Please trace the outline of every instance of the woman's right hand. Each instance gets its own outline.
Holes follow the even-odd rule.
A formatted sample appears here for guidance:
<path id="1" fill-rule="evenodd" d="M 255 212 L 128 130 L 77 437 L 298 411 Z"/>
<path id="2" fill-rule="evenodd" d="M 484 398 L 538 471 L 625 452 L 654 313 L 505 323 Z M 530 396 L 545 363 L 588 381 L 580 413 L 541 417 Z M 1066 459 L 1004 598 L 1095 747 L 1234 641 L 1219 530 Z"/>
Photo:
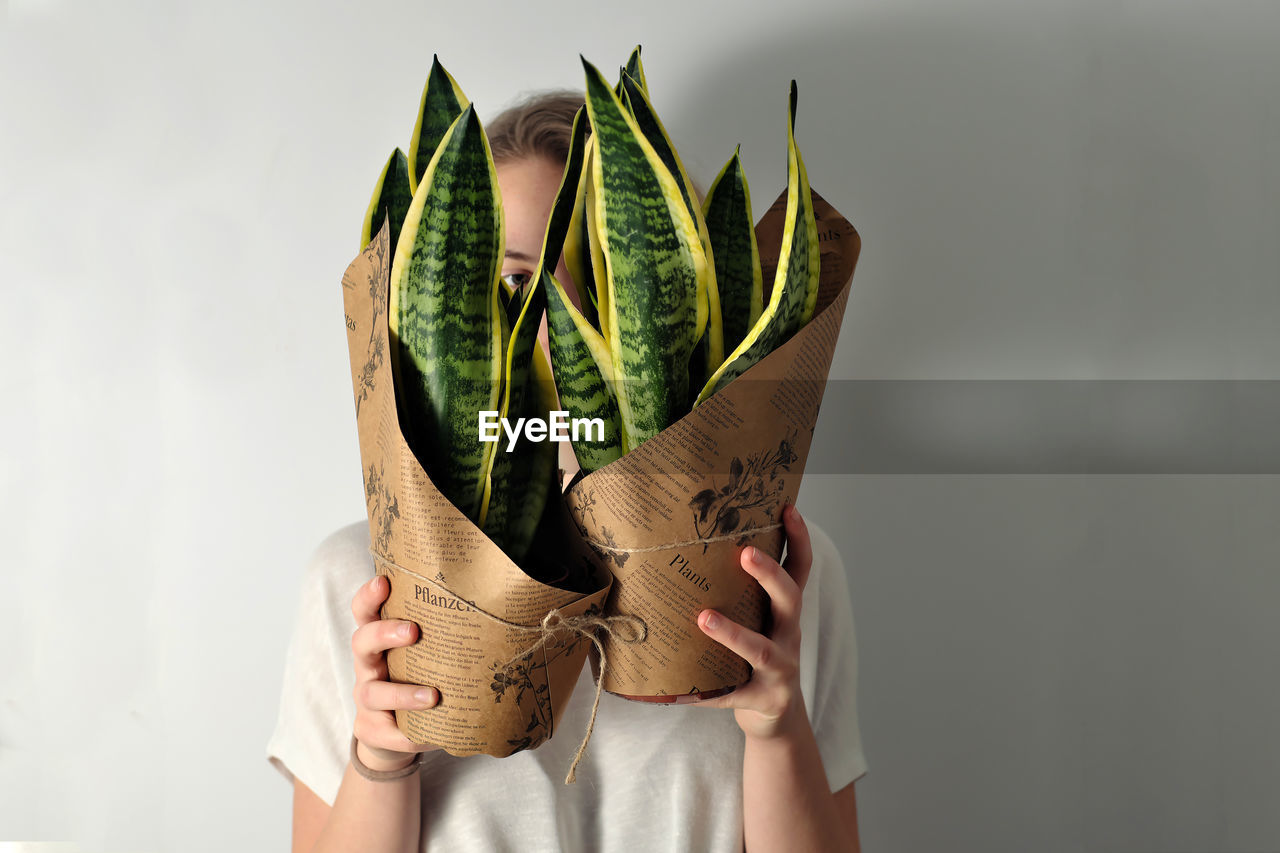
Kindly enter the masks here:
<path id="1" fill-rule="evenodd" d="M 354 697 L 356 709 L 354 733 L 358 742 L 357 755 L 372 770 L 389 771 L 402 768 L 413 762 L 416 753 L 435 750 L 437 746 L 411 742 L 396 726 L 394 710 L 427 710 L 439 704 L 439 692 L 435 688 L 390 682 L 385 654 L 388 649 L 412 645 L 418 638 L 418 628 L 413 622 L 380 618 L 380 608 L 390 594 L 389 580 L 381 575 L 376 576 L 358 589 L 352 601 L 352 610 L 357 627 L 352 637 L 355 677 Z"/>

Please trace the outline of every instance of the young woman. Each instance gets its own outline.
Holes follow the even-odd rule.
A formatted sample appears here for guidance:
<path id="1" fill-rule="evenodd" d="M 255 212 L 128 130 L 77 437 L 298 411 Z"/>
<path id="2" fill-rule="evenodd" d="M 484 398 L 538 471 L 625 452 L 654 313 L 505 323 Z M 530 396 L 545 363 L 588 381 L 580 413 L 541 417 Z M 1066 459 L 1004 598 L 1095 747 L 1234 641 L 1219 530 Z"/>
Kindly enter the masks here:
<path id="1" fill-rule="evenodd" d="M 379 609 L 389 592 L 387 581 L 374 575 L 364 520 L 335 533 L 316 551 L 308 572 L 285 673 L 279 720 L 269 745 L 269 757 L 293 782 L 293 851 L 603 851 L 858 851 L 854 781 L 865 772 L 855 708 L 856 656 L 844 566 L 828 535 L 806 525 L 792 506 L 784 515 L 788 554 L 782 565 L 748 547 L 741 555 L 741 567 L 760 582 L 770 599 L 773 619 L 770 637 L 746 629 L 712 610 L 698 614 L 697 627 L 753 665 L 752 680 L 726 696 L 696 704 L 654 706 L 604 694 L 591 741 L 572 786 L 561 781 L 589 717 L 594 688 L 586 665 L 554 737 L 539 747 L 502 759 L 480 756 L 461 758 L 408 741 L 395 727 L 394 709 L 431 709 L 440 699 L 436 689 L 389 683 L 384 652 L 416 641 L 414 623 L 379 619 Z M 583 96 L 550 92 L 503 113 L 488 126 L 506 217 L 507 253 L 502 274 L 517 285 L 532 273 L 567 154 L 571 122 Z M 571 477 L 578 467 L 566 443 L 561 463 Z M 403 770 L 408 774 L 377 782 L 368 777 Z M 569 281 L 562 262 L 557 275 Z"/>

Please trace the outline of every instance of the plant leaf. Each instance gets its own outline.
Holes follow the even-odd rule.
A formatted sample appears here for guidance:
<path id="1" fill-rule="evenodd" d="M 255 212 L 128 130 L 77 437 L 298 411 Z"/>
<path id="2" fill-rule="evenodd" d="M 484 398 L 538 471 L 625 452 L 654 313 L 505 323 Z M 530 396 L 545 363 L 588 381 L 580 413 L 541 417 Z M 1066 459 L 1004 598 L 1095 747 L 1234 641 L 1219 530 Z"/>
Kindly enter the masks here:
<path id="1" fill-rule="evenodd" d="M 597 214 L 604 250 L 608 299 L 600 298 L 601 328 L 612 357 L 624 452 L 628 452 L 682 416 L 687 409 L 689 386 L 688 361 L 697 342 L 698 289 L 707 265 L 696 225 L 684 202 L 677 182 L 597 69 L 584 59 L 587 76 L 587 101 L 597 153 L 592 162 L 592 185 L 598 193 Z"/>
<path id="2" fill-rule="evenodd" d="M 522 434 L 512 452 L 506 453 L 505 446 L 497 452 L 511 461 L 500 470 L 495 466 L 492 479 L 494 493 L 503 508 L 501 544 L 508 556 L 518 564 L 525 560 L 552 491 L 558 459 L 558 444 L 549 440 L 534 443 Z M 545 421 L 557 404 L 554 383 L 546 357 L 541 348 L 535 344 L 529 377 L 520 417 L 536 417 Z"/>
<path id="3" fill-rule="evenodd" d="M 797 89 L 793 79 L 789 102 L 788 143 L 788 197 L 778 266 L 768 304 L 751 330 L 704 386 L 697 399 L 700 403 L 743 373 L 787 340 L 812 317 L 816 304 L 820 267 L 819 247 L 812 198 L 806 172 L 794 136 Z"/>
<path id="4" fill-rule="evenodd" d="M 594 146 L 589 140 L 576 192 L 574 205 L 564 247 L 564 256 L 567 268 L 579 297 L 578 303 L 581 307 L 581 313 L 596 330 L 600 331 L 597 291 L 602 285 L 597 284 L 597 268 L 603 275 L 603 268 L 595 265 L 593 252 L 598 249 L 598 236 L 593 237 L 590 232 L 594 224 L 594 206 L 588 213 L 588 197 L 591 169 L 590 163 Z"/>
<path id="5" fill-rule="evenodd" d="M 542 274 L 547 297 L 548 332 L 552 364 L 560 406 L 574 418 L 599 418 L 604 424 L 603 441 L 594 442 L 583 439 L 572 442 L 576 458 L 584 472 L 589 473 L 619 458 L 623 454 L 618 407 L 612 385 L 613 373 L 610 354 L 603 338 L 572 305 L 559 282 L 544 268 Z"/>
<path id="6" fill-rule="evenodd" d="M 693 355 L 690 367 L 691 390 L 697 391 L 723 360 L 724 353 L 721 310 L 712 245 L 705 220 L 692 183 L 672 142 L 641 84 L 624 70 L 621 81 L 636 123 L 676 181 L 685 205 L 697 228 L 705 259 L 698 285 L 698 305 L 697 328 L 699 344 Z"/>
<path id="7" fill-rule="evenodd" d="M 411 192 L 415 193 L 429 162 L 445 134 L 456 119 L 470 103 L 454 79 L 439 62 L 434 54 L 432 64 L 420 101 L 420 107 L 410 142 L 408 158 Z"/>
<path id="8" fill-rule="evenodd" d="M 641 61 L 641 46 L 637 45 L 629 56 L 627 64 L 624 68 L 624 72 L 636 81 L 647 97 L 649 93 L 647 82 Z"/>
<path id="9" fill-rule="evenodd" d="M 389 217 L 389 244 L 394 250 L 412 198 L 407 159 L 400 149 L 396 148 L 390 156 L 379 177 L 363 222 L 360 250 L 364 250 L 374 235 L 380 231 L 382 222 Z"/>
<path id="10" fill-rule="evenodd" d="M 569 225 L 573 206 L 573 195 L 584 156 L 586 133 L 585 110 L 580 109 L 572 126 L 570 148 L 563 176 L 550 214 L 538 263 L 520 299 L 512 298 L 509 313 L 511 320 L 503 356 L 502 401 L 498 411 L 501 418 L 508 418 L 512 412 L 522 417 L 535 417 L 545 420 L 555 405 L 554 388 L 549 404 L 542 410 L 543 396 L 527 391 L 532 378 L 530 367 L 534 355 L 544 358 L 537 344 L 538 327 L 546 306 L 546 292 L 539 273 L 549 263 L 553 268 L 557 264 Z M 492 491 L 481 517 L 481 529 L 507 551 L 509 557 L 518 562 L 532 537 L 533 529 L 541 515 L 550 482 L 554 477 L 556 449 L 553 443 L 531 443 L 522 437 L 509 452 L 504 444 L 493 454 L 491 470 L 486 473 Z M 510 539 L 508 527 L 515 524 L 519 539 Z"/>
<path id="11" fill-rule="evenodd" d="M 703 211 L 712 246 L 718 293 L 723 316 L 723 346 L 730 353 L 741 343 L 762 313 L 763 293 L 761 265 L 747 181 L 737 148 L 709 189 L 703 205 Z"/>
<path id="12" fill-rule="evenodd" d="M 428 165 L 405 220 L 392 264 L 389 315 L 398 400 L 406 440 L 440 491 L 463 513 L 479 522 L 494 443 L 480 442 L 475 422 L 479 411 L 497 409 L 501 391 L 502 321 L 499 292 L 503 252 L 503 223 L 494 168 L 486 137 L 473 108 L 468 106 L 448 131 Z"/>

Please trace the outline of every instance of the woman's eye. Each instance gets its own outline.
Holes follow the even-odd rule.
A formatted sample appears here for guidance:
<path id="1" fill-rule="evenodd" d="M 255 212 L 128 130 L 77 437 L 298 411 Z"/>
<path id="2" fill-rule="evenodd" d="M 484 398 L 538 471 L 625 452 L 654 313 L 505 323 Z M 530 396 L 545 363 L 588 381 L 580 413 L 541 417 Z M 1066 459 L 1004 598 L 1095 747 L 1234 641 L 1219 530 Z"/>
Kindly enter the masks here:
<path id="1" fill-rule="evenodd" d="M 522 272 L 507 274 L 502 277 L 513 290 L 521 290 L 527 285 L 531 274 Z"/>

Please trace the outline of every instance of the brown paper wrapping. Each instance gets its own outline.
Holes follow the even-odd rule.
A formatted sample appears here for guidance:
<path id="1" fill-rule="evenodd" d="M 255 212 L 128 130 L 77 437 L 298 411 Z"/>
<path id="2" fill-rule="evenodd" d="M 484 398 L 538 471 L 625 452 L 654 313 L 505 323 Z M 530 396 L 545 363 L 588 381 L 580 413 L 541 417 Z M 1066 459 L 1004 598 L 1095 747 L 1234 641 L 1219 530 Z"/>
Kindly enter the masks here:
<path id="1" fill-rule="evenodd" d="M 703 608 L 713 608 L 753 630 L 762 630 L 767 599 L 760 585 L 739 566 L 741 547 L 754 544 L 778 560 L 786 537 L 780 526 L 783 506 L 796 500 L 860 249 L 860 238 L 852 225 L 815 192 L 813 196 L 821 250 L 821 280 L 815 316 L 792 338 L 680 420 L 614 462 L 578 480 L 567 490 L 567 506 L 582 535 L 578 545 L 588 560 L 614 574 L 613 589 L 605 607 L 605 615 L 626 614 L 643 619 L 649 629 L 643 643 L 625 645 L 605 639 L 608 664 L 603 687 L 614 694 L 652 701 L 678 701 L 680 697 L 703 698 L 728 691 L 750 678 L 750 667 L 739 657 L 706 637 L 695 622 Z M 766 283 L 773 281 L 786 206 L 785 192 L 756 226 Z"/>
<path id="2" fill-rule="evenodd" d="M 558 714 L 567 702 L 591 644 L 582 634 L 562 627 L 530 654 L 545 634 L 539 623 L 553 610 L 566 619 L 599 612 L 609 591 L 608 573 L 598 573 L 599 589 L 587 596 L 534 581 L 435 488 L 405 442 L 397 418 L 387 320 L 391 265 L 386 225 L 344 273 L 342 285 L 371 541 L 377 571 L 388 576 L 392 589 L 382 617 L 411 620 L 418 625 L 420 639 L 412 646 L 387 652 L 391 680 L 439 688 L 441 702 L 432 710 L 397 712 L 397 726 L 412 742 L 436 744 L 455 756 L 483 753 L 501 757 L 538 745 L 553 735 Z M 556 488 L 549 499 L 560 499 Z"/>

